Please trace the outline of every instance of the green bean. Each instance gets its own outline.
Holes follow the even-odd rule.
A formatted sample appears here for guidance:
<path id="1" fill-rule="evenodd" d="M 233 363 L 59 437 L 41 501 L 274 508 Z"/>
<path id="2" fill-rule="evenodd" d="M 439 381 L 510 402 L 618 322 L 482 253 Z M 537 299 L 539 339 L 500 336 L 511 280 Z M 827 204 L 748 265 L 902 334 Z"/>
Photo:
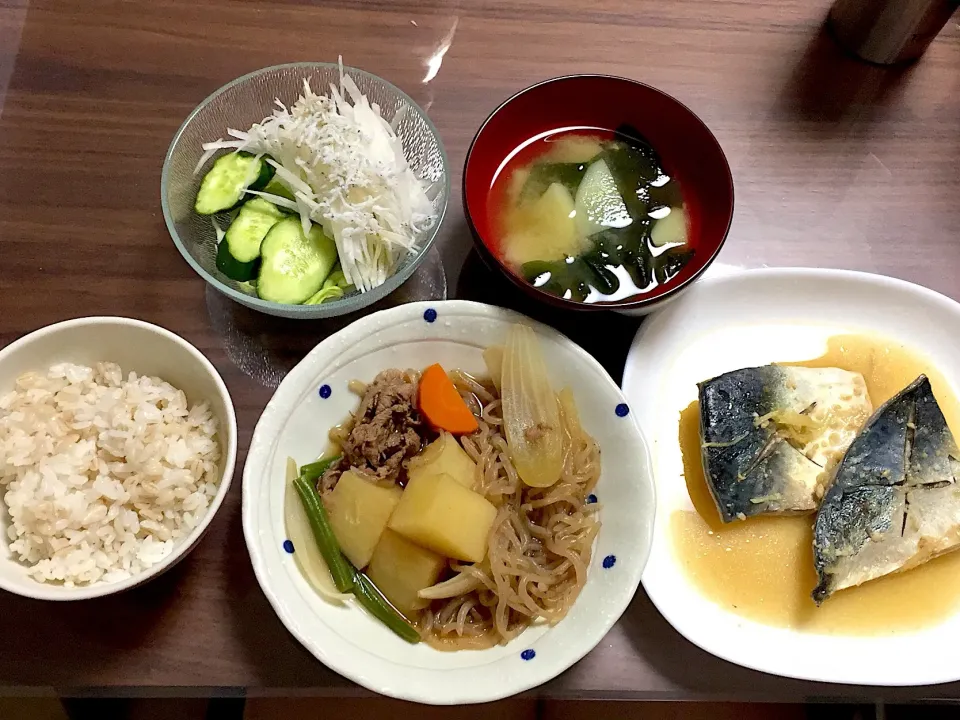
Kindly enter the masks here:
<path id="1" fill-rule="evenodd" d="M 328 566 L 335 584 L 339 592 L 348 592 L 354 589 L 355 577 L 355 571 L 342 554 L 321 500 L 312 483 L 301 475 L 294 481 L 294 485 L 303 503 L 304 508 L 309 519 L 318 547 Z"/>
<path id="2" fill-rule="evenodd" d="M 394 609 L 370 580 L 362 573 L 356 570 L 343 556 L 321 500 L 314 487 L 315 477 L 312 481 L 304 470 L 310 466 L 304 466 L 299 477 L 293 483 L 302 501 L 320 551 L 329 568 L 338 591 L 343 592 L 353 591 L 359 602 L 374 616 L 405 641 L 415 643 L 420 641 L 420 634 L 403 616 Z M 330 465 L 339 458 L 322 460 L 311 465 Z"/>
<path id="3" fill-rule="evenodd" d="M 315 483 L 329 468 L 340 460 L 342 456 L 338 455 L 328 458 L 324 458 L 312 463 L 306 464 L 300 467 L 299 472 L 300 477 L 304 478 L 309 482 Z"/>
<path id="4" fill-rule="evenodd" d="M 420 634 L 400 613 L 393 608 L 367 576 L 361 572 L 357 571 L 355 576 L 354 593 L 359 602 L 376 618 L 382 622 L 392 631 L 402 639 L 412 644 L 420 642 Z"/>

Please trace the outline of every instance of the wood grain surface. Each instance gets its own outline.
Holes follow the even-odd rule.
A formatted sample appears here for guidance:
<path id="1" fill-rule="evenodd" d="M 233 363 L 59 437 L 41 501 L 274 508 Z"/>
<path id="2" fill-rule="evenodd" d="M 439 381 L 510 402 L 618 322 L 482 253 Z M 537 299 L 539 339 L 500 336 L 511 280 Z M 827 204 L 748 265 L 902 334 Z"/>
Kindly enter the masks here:
<path id="1" fill-rule="evenodd" d="M 796 265 L 863 269 L 909 279 L 960 299 L 960 28 L 952 21 L 920 62 L 904 69 L 876 68 L 845 57 L 822 28 L 827 0 L 595 0 L 386 0 L 203 2 L 172 0 L 0 0 L 0 345 L 51 322 L 99 313 L 132 316 L 168 327 L 199 347 L 221 371 L 237 405 L 242 465 L 252 429 L 278 377 L 338 324 L 284 322 L 244 313 L 206 288 L 176 252 L 159 211 L 160 168 L 172 134 L 194 106 L 223 83 L 259 67 L 290 61 L 344 59 L 399 84 L 427 109 L 443 136 L 455 172 L 454 199 L 438 243 L 450 294 L 516 307 L 559 327 L 599 357 L 617 379 L 637 322 L 616 316 L 581 318 L 532 308 L 473 255 L 457 192 L 463 158 L 476 127 L 503 98 L 535 81 L 575 71 L 626 75 L 659 86 L 693 108 L 714 131 L 730 159 L 737 195 L 735 221 L 720 262 L 737 266 Z M 364 694 L 310 657 L 283 628 L 257 586 L 243 542 L 238 480 L 200 547 L 175 569 L 148 585 L 115 598 L 71 604 L 42 603 L 0 595 L 0 683 L 8 692 L 129 693 Z M 538 692 L 547 697 L 794 699 L 854 696 L 863 699 L 959 696 L 960 684 L 909 691 L 818 685 L 765 676 L 715 659 L 685 641 L 666 624 L 641 591 L 623 619 L 592 654 Z M 429 60 L 448 37 L 453 39 L 435 78 L 424 83 Z"/>

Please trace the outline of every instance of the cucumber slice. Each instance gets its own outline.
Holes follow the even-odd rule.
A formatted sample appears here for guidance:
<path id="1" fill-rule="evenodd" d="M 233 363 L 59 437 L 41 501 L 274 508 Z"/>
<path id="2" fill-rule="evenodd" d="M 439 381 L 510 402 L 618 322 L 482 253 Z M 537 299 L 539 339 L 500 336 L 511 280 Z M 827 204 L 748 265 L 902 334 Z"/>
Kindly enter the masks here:
<path id="1" fill-rule="evenodd" d="M 241 208 L 239 214 L 227 230 L 224 239 L 227 244 L 232 256 L 240 262 L 249 262 L 259 258 L 261 244 L 268 231 L 283 217 L 278 208 L 267 201 L 258 198 L 247 202 Z"/>
<path id="2" fill-rule="evenodd" d="M 295 200 L 293 192 L 286 187 L 278 177 L 274 176 L 262 189 L 263 192 L 269 193 L 292 201 Z"/>
<path id="3" fill-rule="evenodd" d="M 246 281 L 255 277 L 260 256 L 260 246 L 268 231 L 283 217 L 278 208 L 264 199 L 256 198 L 245 203 L 236 218 L 229 227 L 219 247 L 216 262 L 218 269 L 233 280 Z"/>
<path id="4" fill-rule="evenodd" d="M 219 244 L 215 261 L 217 269 L 227 277 L 240 282 L 250 281 L 256 274 L 257 270 L 258 259 L 248 262 L 240 262 L 233 257 L 230 253 L 225 239 Z"/>
<path id="5" fill-rule="evenodd" d="M 195 203 L 195 209 L 199 214 L 210 215 L 234 208 L 242 201 L 248 189 L 260 189 L 268 183 L 274 174 L 274 168 L 262 157 L 258 159 L 254 156 L 247 153 L 240 152 L 225 155 L 217 159 L 212 167 L 202 180 Z"/>
<path id="6" fill-rule="evenodd" d="M 261 245 L 261 263 L 257 287 L 258 295 L 263 299 L 274 302 L 288 304 L 302 304 L 321 289 L 324 281 L 330 273 L 337 259 L 336 246 L 334 240 L 325 235 L 319 225 L 312 225 L 308 236 L 303 235 L 300 219 L 291 217 L 279 221 L 268 232 Z"/>

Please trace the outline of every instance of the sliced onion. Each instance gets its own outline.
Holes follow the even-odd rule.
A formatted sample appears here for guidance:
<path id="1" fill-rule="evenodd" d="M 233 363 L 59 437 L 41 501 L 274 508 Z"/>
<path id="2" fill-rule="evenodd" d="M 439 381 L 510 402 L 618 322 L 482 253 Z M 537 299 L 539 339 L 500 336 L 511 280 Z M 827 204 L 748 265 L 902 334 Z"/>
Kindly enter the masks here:
<path id="1" fill-rule="evenodd" d="M 563 426 L 572 440 L 580 437 L 583 433 L 578 411 L 571 387 L 565 387 L 559 392 L 558 399 L 562 415 Z"/>
<path id="2" fill-rule="evenodd" d="M 502 376 L 502 401 L 504 425 L 510 457 L 522 481 L 528 486 L 540 488 L 551 486 L 557 482 L 562 471 L 563 458 L 562 435 L 557 399 L 548 381 L 546 366 L 534 331 L 529 326 L 514 324 L 509 331 L 503 359 Z"/>
<path id="3" fill-rule="evenodd" d="M 438 599 L 443 599 L 455 597 L 469 593 L 481 587 L 483 583 L 475 576 L 466 572 L 462 572 L 447 580 L 418 591 L 418 596 L 423 599 L 433 600 Z"/>
<path id="4" fill-rule="evenodd" d="M 294 560 L 308 584 L 325 600 L 335 603 L 342 603 L 354 595 L 338 593 L 329 569 L 316 543 L 310 523 L 301 501 L 293 487 L 293 482 L 298 476 L 297 463 L 291 458 L 287 458 L 284 504 L 284 513 L 286 536 L 294 545 Z"/>

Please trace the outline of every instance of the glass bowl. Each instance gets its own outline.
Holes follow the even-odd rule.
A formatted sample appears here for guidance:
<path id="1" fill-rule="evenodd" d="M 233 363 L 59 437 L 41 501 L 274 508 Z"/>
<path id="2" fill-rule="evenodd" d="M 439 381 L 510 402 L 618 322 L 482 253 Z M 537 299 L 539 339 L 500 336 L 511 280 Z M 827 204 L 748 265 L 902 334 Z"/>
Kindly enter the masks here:
<path id="1" fill-rule="evenodd" d="M 316 319 L 348 314 L 370 305 L 394 291 L 410 277 L 425 257 L 435 239 L 445 212 L 450 192 L 450 176 L 447 156 L 436 128 L 421 108 L 404 92 L 380 77 L 356 68 L 343 67 L 371 103 L 379 104 L 382 116 L 389 122 L 402 110 L 403 114 L 396 129 L 413 172 L 428 183 L 427 194 L 433 205 L 436 221 L 417 238 L 418 249 L 402 260 L 396 271 L 384 284 L 364 293 L 355 291 L 335 300 L 316 305 L 290 305 L 261 300 L 239 283 L 228 278 L 215 267 L 217 241 L 211 218 L 194 213 L 193 205 L 204 172 L 225 150 L 214 156 L 195 174 L 194 169 L 203 153 L 202 143 L 227 137 L 228 128 L 245 130 L 272 113 L 277 98 L 289 107 L 301 94 L 304 79 L 308 79 L 314 92 L 324 92 L 333 84 L 339 84 L 340 67 L 335 63 L 295 63 L 264 68 L 234 80 L 207 97 L 187 118 L 175 135 L 165 158 L 161 180 L 161 199 L 165 222 L 177 248 L 193 269 L 211 286 L 233 300 L 256 311 L 287 318 Z"/>

